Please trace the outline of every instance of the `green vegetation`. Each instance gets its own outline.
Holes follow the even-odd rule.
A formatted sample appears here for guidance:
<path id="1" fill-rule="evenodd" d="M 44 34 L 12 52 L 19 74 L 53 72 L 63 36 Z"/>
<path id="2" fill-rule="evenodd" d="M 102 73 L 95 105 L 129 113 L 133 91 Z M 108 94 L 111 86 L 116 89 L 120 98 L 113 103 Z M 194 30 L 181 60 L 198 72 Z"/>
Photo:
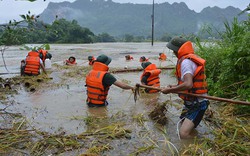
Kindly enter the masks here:
<path id="1" fill-rule="evenodd" d="M 98 35 L 97 35 L 95 39 L 95 42 L 115 42 L 116 41 L 114 37 L 109 35 L 108 33 L 103 33 Z"/>
<path id="2" fill-rule="evenodd" d="M 6 45 L 15 45 L 27 43 L 92 43 L 95 37 L 95 35 L 87 28 L 82 28 L 82 27 L 78 25 L 77 21 L 74 20 L 70 22 L 71 21 L 66 21 L 65 19 L 61 19 L 53 22 L 52 25 L 46 24 L 46 25 L 39 21 L 31 23 L 27 23 L 28 25 L 26 26 L 20 27 L 9 27 L 9 26 L 1 32 L 0 33 L 1 36 L 0 43 Z"/>
<path id="3" fill-rule="evenodd" d="M 0 110 L 1 119 L 0 140 L 0 155 L 47 155 L 51 154 L 56 155 L 74 153 L 83 153 L 80 155 L 99 155 L 112 153 L 115 148 L 113 145 L 123 145 L 123 149 L 128 150 L 126 155 L 150 155 L 154 153 L 158 154 L 167 155 L 169 151 L 170 141 L 168 141 L 165 128 L 162 131 L 164 136 L 164 140 L 160 139 L 154 135 L 156 130 L 147 129 L 147 122 L 149 119 L 142 113 L 132 116 L 123 112 L 114 115 L 110 117 L 102 118 L 91 116 L 84 117 L 74 116 L 70 120 L 82 120 L 84 125 L 88 126 L 88 130 L 79 134 L 66 135 L 65 132 L 59 129 L 57 134 L 51 134 L 46 132 L 42 132 L 32 127 L 31 123 L 19 114 L 8 112 L 8 106 Z M 209 94 L 229 98 L 235 98 L 243 100 L 250 100 L 250 74 L 248 70 L 250 66 L 250 46 L 249 42 L 250 36 L 250 15 L 248 21 L 240 22 L 236 19 L 230 24 L 226 22 L 224 32 L 218 34 L 222 40 L 208 42 L 204 47 L 198 40 L 197 44 L 200 49 L 199 55 L 207 60 L 206 73 L 209 86 Z M 250 147 L 250 134 L 249 107 L 235 106 L 228 104 L 224 106 L 218 105 L 218 109 L 213 109 L 211 116 L 207 121 L 205 117 L 204 122 L 211 127 L 213 138 L 200 138 L 191 143 L 186 147 L 181 148 L 180 153 L 176 150 L 179 155 L 249 155 Z M 51 25 L 45 25 L 40 22 L 36 22 L 36 16 L 28 15 L 22 16 L 28 25 L 24 27 L 17 27 L 20 22 L 9 23 L 4 30 L 0 31 L 1 37 L 1 44 L 9 45 L 30 42 L 68 43 L 70 39 L 74 43 L 89 43 L 93 41 L 114 41 L 112 36 L 105 33 L 98 35 L 98 39 L 90 30 L 80 27 L 75 20 L 70 22 L 63 19 L 57 20 Z M 18 93 L 18 89 L 11 89 L 9 84 L 16 86 L 23 84 L 28 91 L 33 91 L 46 82 L 50 82 L 50 78 L 44 77 L 39 77 L 34 78 L 18 77 L 4 80 L 0 78 L 0 83 L 5 84 L 4 88 L 0 88 L 1 94 L 1 102 L 10 103 L 7 96 Z M 81 79 L 91 68 L 79 67 L 67 67 L 55 65 L 57 70 L 62 72 L 62 84 L 71 77 Z M 11 120 L 7 127 L 3 127 L 4 123 L 3 120 Z M 134 40 L 133 36 L 127 35 L 126 41 Z M 39 36 L 46 32 L 44 39 Z M 160 146 L 160 142 L 164 142 L 164 146 Z M 212 102 L 211 107 L 217 107 Z M 168 40 L 168 33 L 164 36 Z M 106 121 L 107 125 L 101 126 Z M 192 41 L 194 36 L 189 37 Z M 50 83 L 56 86 L 61 84 L 56 84 Z M 176 152 L 171 152 L 173 156 Z"/>
<path id="4" fill-rule="evenodd" d="M 250 66 L 250 46 L 249 42 L 250 36 L 250 17 L 248 20 L 241 23 L 238 22 L 236 18 L 231 25 L 227 22 L 225 22 L 225 32 L 220 34 L 221 40 L 211 43 L 207 46 L 201 46 L 201 43 L 197 42 L 201 50 L 202 51 L 198 53 L 207 60 L 206 68 L 206 72 L 208 79 L 209 89 L 209 93 L 218 96 L 232 98 L 236 98 L 250 101 L 250 74 L 248 70 Z"/>
<path id="5" fill-rule="evenodd" d="M 67 135 L 63 132 L 56 134 L 50 134 L 46 132 L 42 132 L 38 130 L 31 127 L 30 131 L 25 129 L 29 126 L 29 122 L 25 119 L 17 117 L 13 119 L 16 123 L 13 127 L 0 129 L 0 155 L 9 155 L 12 153 L 17 153 L 13 155 L 38 155 L 36 156 L 45 155 L 49 155 L 49 153 L 56 155 L 65 153 L 72 150 L 75 154 L 79 152 L 76 150 L 82 149 L 82 155 L 99 155 L 106 151 L 113 149 L 109 144 L 112 140 L 123 139 L 131 136 L 131 130 L 125 127 L 124 123 L 118 123 L 114 118 L 110 119 L 115 123 L 111 123 L 107 126 L 99 128 L 98 124 L 99 122 L 98 118 L 94 118 L 92 122 L 95 122 L 93 130 L 91 131 L 84 132 L 78 135 Z"/>
<path id="6" fill-rule="evenodd" d="M 113 42 L 117 41 L 128 42 L 143 42 L 151 40 L 151 18 L 152 9 L 150 5 L 146 4 L 134 4 L 130 3 L 126 4 L 122 4 L 109 1 L 100 0 L 96 1 L 84 0 L 86 1 L 79 0 L 67 4 L 67 9 L 63 3 L 50 3 L 41 15 L 37 16 L 29 14 L 20 16 L 24 19 L 21 22 L 13 21 L 2 30 L 0 26 L 0 45 L 14 45 L 28 43 L 82 43 L 105 42 Z M 216 8 L 217 7 L 203 9 L 199 14 L 194 12 L 187 7 L 185 3 L 175 4 L 174 6 L 166 2 L 164 3 L 155 5 L 155 40 L 164 42 L 169 41 L 172 37 L 181 33 L 187 35 L 198 34 L 199 37 L 204 38 L 210 38 L 212 34 L 204 33 L 200 35 L 200 31 L 210 26 L 220 31 L 225 29 L 222 26 L 223 22 L 222 18 L 231 22 L 236 15 L 239 21 L 247 20 L 247 17 L 245 12 L 237 16 L 241 11 L 238 9 L 230 7 L 224 9 Z M 221 36 L 215 35 L 216 31 L 215 31 L 213 37 L 218 38 Z M 57 16 L 58 11 L 62 13 Z M 33 2 L 34 0 L 26 0 Z M 179 13 L 175 11 L 179 9 Z M 24 23 L 25 20 L 28 24 Z"/>
<path id="7" fill-rule="evenodd" d="M 248 20 L 240 23 L 236 18 L 230 27 L 229 22 L 225 22 L 225 32 L 218 34 L 221 36 L 221 40 L 207 44 L 203 47 L 198 40 L 197 44 L 200 48 L 199 55 L 207 60 L 206 71 L 209 87 L 209 94 L 229 98 L 242 99 L 240 100 L 250 101 L 250 73 L 247 71 L 250 66 L 250 46 L 249 42 L 250 36 L 250 15 Z M 183 149 L 182 154 L 196 155 L 202 153 L 206 155 L 248 155 L 250 148 L 249 142 L 250 142 L 249 130 L 250 132 L 249 116 L 250 106 L 231 105 L 228 103 L 223 106 L 218 106 L 218 109 L 214 109 L 212 115 L 213 116 L 209 122 L 205 121 L 206 123 L 210 125 L 214 135 L 213 139 L 207 138 L 202 139 L 196 143 L 188 145 L 190 146 Z M 212 102 L 211 107 L 217 107 Z"/>
<path id="8" fill-rule="evenodd" d="M 50 3 L 41 15 L 41 20 L 47 23 L 51 23 L 55 20 L 55 16 L 60 12 L 59 18 L 65 18 L 66 20 L 70 20 L 74 19 L 78 21 L 81 26 L 86 27 L 93 31 L 96 35 L 105 32 L 113 36 L 121 38 L 126 34 L 129 34 L 135 36 L 142 36 L 146 38 L 151 35 L 151 26 L 152 5 L 150 4 L 117 3 L 110 0 L 77 0 L 71 3 Z M 188 34 L 197 33 L 203 25 L 207 24 L 211 25 L 219 30 L 222 30 L 224 20 L 226 19 L 231 22 L 235 16 L 241 12 L 241 10 L 233 7 L 222 8 L 214 7 L 208 7 L 204 9 L 199 13 L 190 10 L 184 2 L 171 4 L 167 2 L 159 3 L 155 2 L 155 10 L 154 14 L 155 28 L 155 38 L 158 39 L 162 38 L 162 35 L 166 33 L 173 34 L 178 34 L 183 33 Z M 238 17 L 240 21 L 247 19 L 246 13 L 245 13 Z"/>

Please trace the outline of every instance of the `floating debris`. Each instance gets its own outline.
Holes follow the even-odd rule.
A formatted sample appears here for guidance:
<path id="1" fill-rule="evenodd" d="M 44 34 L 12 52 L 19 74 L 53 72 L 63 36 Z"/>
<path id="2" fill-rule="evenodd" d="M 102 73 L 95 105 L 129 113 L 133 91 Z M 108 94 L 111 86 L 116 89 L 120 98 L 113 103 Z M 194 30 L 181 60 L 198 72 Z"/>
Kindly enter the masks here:
<path id="1" fill-rule="evenodd" d="M 149 113 L 149 117 L 153 120 L 157 122 L 156 123 L 163 125 L 165 125 L 167 122 L 166 111 L 167 113 L 167 108 L 166 104 L 168 103 L 164 102 L 166 103 L 158 104 L 156 105 L 154 109 L 154 110 Z"/>

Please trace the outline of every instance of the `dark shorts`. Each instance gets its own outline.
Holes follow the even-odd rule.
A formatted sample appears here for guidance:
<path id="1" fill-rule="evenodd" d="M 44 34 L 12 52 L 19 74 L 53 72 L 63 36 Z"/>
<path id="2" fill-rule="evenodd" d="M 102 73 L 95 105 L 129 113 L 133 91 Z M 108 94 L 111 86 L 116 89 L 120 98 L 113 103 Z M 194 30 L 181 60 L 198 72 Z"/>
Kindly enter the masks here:
<path id="1" fill-rule="evenodd" d="M 188 102 L 184 102 L 184 106 L 180 117 L 181 119 L 186 118 L 190 120 L 194 123 L 195 127 L 196 128 L 199 124 L 202 119 L 207 108 L 208 108 L 209 102 L 208 100 L 205 100 L 201 102 L 192 102 L 194 103 Z"/>
<path id="2" fill-rule="evenodd" d="M 108 105 L 108 102 L 106 100 L 104 104 L 96 104 L 88 103 L 87 101 L 87 105 L 90 107 L 103 107 Z"/>
<path id="3" fill-rule="evenodd" d="M 28 73 L 24 73 L 23 76 L 38 76 L 40 74 L 34 74 Z"/>
<path id="4" fill-rule="evenodd" d="M 21 76 L 25 74 L 24 72 L 25 68 L 25 61 L 23 59 L 21 62 L 20 70 Z"/>

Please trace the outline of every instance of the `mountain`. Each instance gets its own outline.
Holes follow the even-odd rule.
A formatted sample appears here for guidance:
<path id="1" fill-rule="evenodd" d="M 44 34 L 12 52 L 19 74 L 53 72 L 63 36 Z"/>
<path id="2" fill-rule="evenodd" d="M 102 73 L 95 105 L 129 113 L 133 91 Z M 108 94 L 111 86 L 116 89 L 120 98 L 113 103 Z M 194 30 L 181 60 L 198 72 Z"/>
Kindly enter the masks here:
<path id="1" fill-rule="evenodd" d="M 80 25 L 88 28 L 96 34 L 99 34 L 105 32 L 113 36 L 121 36 L 125 34 L 131 34 L 137 36 L 151 36 L 151 30 L 152 4 L 139 4 L 125 3 L 123 4 L 114 2 L 111 0 L 77 0 L 73 3 L 67 2 L 56 3 L 50 2 L 47 8 L 41 13 L 40 18 L 42 20 L 46 23 L 51 23 L 57 18 L 64 18 L 68 20 L 77 20 Z M 183 2 L 170 4 L 166 1 L 165 3 L 155 4 L 154 11 L 155 35 L 158 37 L 166 33 L 171 34 L 179 34 L 183 33 L 187 34 L 192 33 L 197 33 L 204 24 L 208 24 L 214 26 L 219 30 L 223 28 L 223 23 L 225 20 L 232 21 L 235 16 L 241 21 L 247 19 L 247 15 L 245 14 L 238 16 L 241 10 L 230 6 L 224 9 L 217 7 L 209 7 L 205 8 L 199 13 L 189 9 L 187 5 Z"/>

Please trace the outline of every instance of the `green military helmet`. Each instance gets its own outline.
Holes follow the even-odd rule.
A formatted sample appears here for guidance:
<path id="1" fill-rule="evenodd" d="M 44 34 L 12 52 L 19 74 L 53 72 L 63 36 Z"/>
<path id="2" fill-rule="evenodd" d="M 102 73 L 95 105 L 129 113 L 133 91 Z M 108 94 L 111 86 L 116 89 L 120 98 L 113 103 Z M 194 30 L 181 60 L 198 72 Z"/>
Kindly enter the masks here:
<path id="1" fill-rule="evenodd" d="M 180 48 L 184 43 L 188 41 L 189 40 L 187 40 L 184 38 L 179 36 L 175 36 L 177 37 L 174 37 L 168 42 L 166 46 L 170 49 L 176 52 L 178 52 Z"/>
<path id="2" fill-rule="evenodd" d="M 153 63 L 150 62 L 143 62 L 141 65 L 143 68 L 144 69 L 151 64 Z"/>
<path id="3" fill-rule="evenodd" d="M 112 60 L 111 58 L 103 54 L 101 55 L 99 55 L 96 60 L 98 62 L 105 63 L 103 64 L 109 65 Z"/>
<path id="4" fill-rule="evenodd" d="M 93 58 L 93 56 L 88 56 L 88 60 L 92 60 Z"/>

